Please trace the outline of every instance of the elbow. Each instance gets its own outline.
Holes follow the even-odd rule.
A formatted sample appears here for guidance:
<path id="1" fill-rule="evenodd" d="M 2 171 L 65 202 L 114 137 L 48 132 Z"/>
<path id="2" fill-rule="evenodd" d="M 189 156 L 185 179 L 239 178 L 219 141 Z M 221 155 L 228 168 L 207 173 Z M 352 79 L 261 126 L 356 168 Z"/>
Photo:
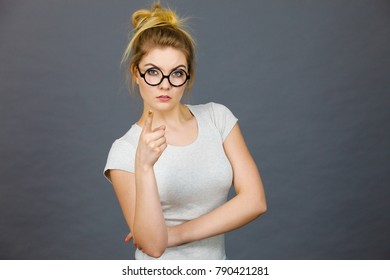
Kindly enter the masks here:
<path id="1" fill-rule="evenodd" d="M 155 248 L 152 250 L 148 251 L 144 251 L 144 253 L 145 253 L 151 257 L 156 258 L 160 258 L 163 254 L 165 252 L 165 248 Z"/>
<path id="2" fill-rule="evenodd" d="M 255 203 L 257 204 L 252 208 L 254 208 L 254 212 L 255 218 L 256 218 L 266 213 L 267 211 L 267 205 L 265 201 L 263 201 L 259 203 Z"/>
<path id="3" fill-rule="evenodd" d="M 153 258 L 160 258 L 164 253 L 167 247 L 167 240 L 163 239 L 151 240 L 149 239 L 148 241 L 144 240 L 141 240 L 141 241 L 137 247 L 144 253 Z"/>
<path id="4" fill-rule="evenodd" d="M 249 219 L 253 220 L 266 213 L 267 211 L 267 207 L 266 200 L 260 196 L 261 197 L 254 198 L 254 196 L 252 195 L 246 198 L 244 205 Z"/>
<path id="5" fill-rule="evenodd" d="M 260 213 L 260 215 L 262 215 L 266 213 L 268 209 L 267 210 L 267 206 L 265 202 L 262 206 Z"/>

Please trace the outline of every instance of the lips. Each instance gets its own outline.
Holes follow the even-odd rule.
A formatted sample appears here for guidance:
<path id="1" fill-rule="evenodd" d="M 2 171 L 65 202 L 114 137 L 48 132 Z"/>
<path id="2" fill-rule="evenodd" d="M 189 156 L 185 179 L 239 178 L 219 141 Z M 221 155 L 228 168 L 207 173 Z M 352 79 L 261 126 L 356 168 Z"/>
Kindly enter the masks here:
<path id="1" fill-rule="evenodd" d="M 166 95 L 161 95 L 156 98 L 159 99 L 161 101 L 168 101 L 172 98 L 170 96 Z"/>

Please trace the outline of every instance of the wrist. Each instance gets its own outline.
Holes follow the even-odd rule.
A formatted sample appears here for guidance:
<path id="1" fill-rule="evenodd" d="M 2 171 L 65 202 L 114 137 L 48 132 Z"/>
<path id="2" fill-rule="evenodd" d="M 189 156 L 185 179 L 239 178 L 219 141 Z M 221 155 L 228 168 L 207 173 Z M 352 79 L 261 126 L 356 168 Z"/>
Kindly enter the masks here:
<path id="1" fill-rule="evenodd" d="M 168 235 L 168 246 L 166 247 L 173 247 L 181 245 L 184 243 L 182 239 L 182 237 L 179 226 L 175 226 L 173 227 L 167 227 Z"/>
<path id="2" fill-rule="evenodd" d="M 135 168 L 136 170 L 144 172 L 148 172 L 152 170 L 153 170 L 153 165 L 150 165 L 145 163 L 141 163 L 137 161 L 136 160 Z"/>

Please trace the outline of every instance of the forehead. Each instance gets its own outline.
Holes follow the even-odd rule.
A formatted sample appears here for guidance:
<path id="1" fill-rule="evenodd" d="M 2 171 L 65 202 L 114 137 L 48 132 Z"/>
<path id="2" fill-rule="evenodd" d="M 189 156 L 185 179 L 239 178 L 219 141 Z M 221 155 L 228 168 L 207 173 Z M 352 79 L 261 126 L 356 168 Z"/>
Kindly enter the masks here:
<path id="1" fill-rule="evenodd" d="M 163 70 L 170 70 L 180 65 L 183 65 L 187 67 L 187 63 L 186 58 L 183 52 L 177 49 L 171 47 L 167 47 L 161 48 L 156 46 L 146 53 L 142 58 L 139 65 L 143 66 L 147 64 L 152 64 L 158 67 Z"/>

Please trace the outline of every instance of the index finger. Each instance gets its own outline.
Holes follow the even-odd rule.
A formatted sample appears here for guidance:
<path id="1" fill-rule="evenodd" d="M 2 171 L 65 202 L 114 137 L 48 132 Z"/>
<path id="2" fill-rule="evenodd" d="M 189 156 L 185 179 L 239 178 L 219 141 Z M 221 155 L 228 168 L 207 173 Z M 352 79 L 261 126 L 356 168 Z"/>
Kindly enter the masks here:
<path id="1" fill-rule="evenodd" d="M 145 121 L 144 127 L 143 129 L 150 132 L 151 130 L 152 132 L 152 126 L 153 116 L 153 112 L 150 110 L 149 109 L 147 117 Z"/>

